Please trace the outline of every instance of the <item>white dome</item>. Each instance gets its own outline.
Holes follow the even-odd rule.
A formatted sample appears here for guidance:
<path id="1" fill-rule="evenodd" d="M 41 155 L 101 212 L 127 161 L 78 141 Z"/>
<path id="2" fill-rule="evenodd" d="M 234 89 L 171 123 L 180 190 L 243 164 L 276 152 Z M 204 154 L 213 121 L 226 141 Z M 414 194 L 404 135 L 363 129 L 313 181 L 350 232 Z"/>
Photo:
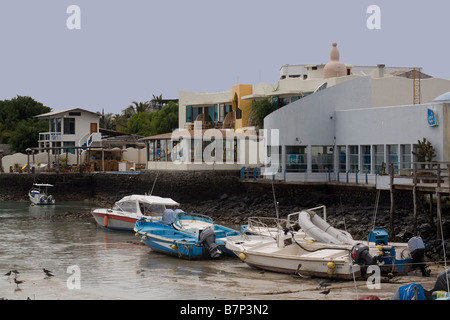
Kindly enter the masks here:
<path id="1" fill-rule="evenodd" d="M 450 91 L 448 92 L 443 94 L 435 98 L 433 101 L 449 101 L 450 99 Z"/>

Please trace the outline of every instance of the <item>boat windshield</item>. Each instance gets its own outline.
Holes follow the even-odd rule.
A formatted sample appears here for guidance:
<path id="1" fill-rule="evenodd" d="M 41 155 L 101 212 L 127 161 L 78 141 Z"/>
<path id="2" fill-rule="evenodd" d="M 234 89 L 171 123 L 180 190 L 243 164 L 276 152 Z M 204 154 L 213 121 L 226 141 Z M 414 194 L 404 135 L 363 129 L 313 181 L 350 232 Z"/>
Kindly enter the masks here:
<path id="1" fill-rule="evenodd" d="M 124 201 L 126 202 L 120 202 L 120 204 L 116 203 L 113 207 L 112 209 L 114 210 L 127 212 L 132 213 L 136 213 L 137 211 L 137 207 L 136 202 L 128 201 Z"/>
<path id="2" fill-rule="evenodd" d="M 162 215 L 165 209 L 166 209 L 165 205 L 159 204 L 153 204 L 143 203 L 139 203 L 139 208 L 140 206 L 141 213 L 145 215 L 152 214 Z"/>

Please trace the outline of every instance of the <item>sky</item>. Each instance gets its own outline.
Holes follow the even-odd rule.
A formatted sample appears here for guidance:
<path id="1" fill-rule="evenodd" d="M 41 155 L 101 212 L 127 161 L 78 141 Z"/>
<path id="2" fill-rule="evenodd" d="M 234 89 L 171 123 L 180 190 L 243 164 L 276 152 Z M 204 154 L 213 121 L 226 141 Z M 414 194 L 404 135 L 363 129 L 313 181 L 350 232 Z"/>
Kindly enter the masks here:
<path id="1" fill-rule="evenodd" d="M 76 108 L 118 114 L 134 101 L 143 102 L 161 94 L 165 99 L 177 99 L 179 90 L 201 92 L 224 92 L 239 83 L 256 85 L 260 82 L 275 83 L 279 80 L 280 67 L 286 64 L 323 64 L 328 63 L 332 42 L 337 42 L 341 61 L 353 65 L 372 65 L 383 64 L 394 67 L 422 67 L 424 72 L 438 78 L 450 79 L 450 41 L 448 41 L 450 0 L 411 1 L 401 0 L 319 0 L 313 1 L 291 0 L 86 0 L 0 0 L 0 100 L 11 99 L 18 95 L 29 96 L 55 110 Z M 366 13 L 371 4 L 379 7 L 379 29 L 369 29 L 367 24 L 375 12 Z M 79 7 L 79 15 L 67 10 L 72 5 Z M 74 29 L 75 22 L 79 22 L 79 29 Z"/>

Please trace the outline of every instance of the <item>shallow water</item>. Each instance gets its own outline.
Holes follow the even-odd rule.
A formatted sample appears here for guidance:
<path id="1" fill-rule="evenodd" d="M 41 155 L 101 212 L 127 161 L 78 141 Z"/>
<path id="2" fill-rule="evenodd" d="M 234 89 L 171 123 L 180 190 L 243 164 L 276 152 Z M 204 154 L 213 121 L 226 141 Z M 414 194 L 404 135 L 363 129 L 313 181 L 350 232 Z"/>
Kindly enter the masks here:
<path id="1" fill-rule="evenodd" d="M 58 203 L 51 206 L 32 206 L 28 203 L 0 202 L 0 298 L 15 299 L 75 300 L 92 299 L 155 299 L 174 300 L 197 299 L 205 300 L 216 299 L 353 299 L 369 294 L 375 294 L 382 298 L 389 298 L 399 284 L 382 286 L 384 290 L 370 291 L 364 282 L 333 282 L 333 292 L 325 296 L 316 288 L 323 279 L 303 279 L 288 275 L 260 271 L 247 266 L 235 257 L 227 257 L 212 261 L 188 261 L 154 252 L 149 247 L 140 245 L 132 232 L 109 231 L 98 227 L 93 219 L 70 220 L 51 218 L 69 211 L 73 212 L 91 210 L 91 204 L 83 202 Z M 25 282 L 15 285 L 13 276 L 3 276 L 7 272 L 14 269 L 20 272 L 17 279 Z M 51 270 L 55 276 L 49 278 L 43 273 L 43 268 Z M 401 279 L 400 283 L 408 283 L 409 279 Z M 434 283 L 435 278 L 431 277 L 430 283 Z"/>

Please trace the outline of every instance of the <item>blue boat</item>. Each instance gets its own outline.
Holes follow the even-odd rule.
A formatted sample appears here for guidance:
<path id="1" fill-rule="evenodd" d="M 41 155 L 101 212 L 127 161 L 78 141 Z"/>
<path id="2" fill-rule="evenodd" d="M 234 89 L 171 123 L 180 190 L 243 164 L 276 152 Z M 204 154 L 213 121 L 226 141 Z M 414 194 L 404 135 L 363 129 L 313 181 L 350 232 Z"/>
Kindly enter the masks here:
<path id="1" fill-rule="evenodd" d="M 134 230 L 137 236 L 141 238 L 152 250 L 186 259 L 215 259 L 225 254 L 234 255 L 226 247 L 226 236 L 239 235 L 239 231 L 220 225 L 215 224 L 213 220 L 207 216 L 195 213 L 186 213 L 180 210 L 174 211 L 168 208 L 164 213 L 162 219 L 158 220 L 144 217 L 136 222 Z"/>

